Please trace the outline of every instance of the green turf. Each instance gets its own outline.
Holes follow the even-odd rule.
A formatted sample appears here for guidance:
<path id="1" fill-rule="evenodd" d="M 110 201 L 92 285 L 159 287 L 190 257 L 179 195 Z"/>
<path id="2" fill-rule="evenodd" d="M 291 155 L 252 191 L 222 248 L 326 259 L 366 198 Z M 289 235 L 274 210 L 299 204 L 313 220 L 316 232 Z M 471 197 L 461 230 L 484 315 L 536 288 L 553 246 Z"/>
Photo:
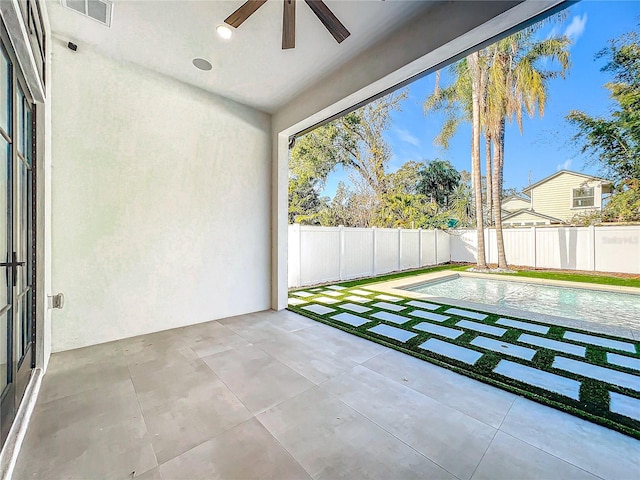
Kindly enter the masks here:
<path id="1" fill-rule="evenodd" d="M 407 305 L 404 312 L 392 312 L 405 317 L 407 321 L 401 325 L 380 320 L 369 316 L 382 310 L 371 305 L 374 301 L 364 304 L 370 311 L 360 314 L 341 308 L 346 296 L 352 295 L 348 289 L 340 292 L 343 296 L 335 298 L 340 302 L 327 305 L 314 300 L 323 295 L 322 291 L 314 292 L 313 296 L 300 299 L 309 302 L 298 306 L 290 305 L 289 309 L 318 321 L 403 352 L 468 376 L 603 425 L 640 439 L 640 421 L 609 411 L 609 392 L 615 392 L 640 400 L 640 392 L 613 384 L 603 382 L 567 372 L 552 367 L 555 356 L 560 355 L 640 377 L 639 371 L 606 363 L 606 352 L 612 350 L 563 339 L 565 331 L 586 333 L 604 338 L 620 340 L 635 344 L 635 353 L 615 352 L 635 358 L 640 358 L 640 342 L 553 325 L 547 335 L 533 334 L 587 347 L 585 357 L 574 356 L 518 342 L 520 334 L 529 332 L 501 325 L 495 325 L 508 331 L 499 338 L 464 328 L 453 324 L 466 318 L 444 313 L 451 306 L 428 300 L 422 300 L 440 305 L 434 312 L 448 315 L 452 317 L 440 323 L 407 315 L 416 308 Z M 493 368 L 503 359 L 518 363 L 582 382 L 578 400 L 493 373 Z M 420 344 L 432 337 L 484 353 L 474 366 L 419 348 Z M 537 350 L 531 362 L 468 344 L 479 335 Z M 415 333 L 418 335 L 404 343 L 367 331 L 376 324 L 385 324 Z M 417 330 L 411 330 L 413 326 L 422 322 L 465 330 L 464 334 L 456 339 L 450 339 Z M 335 315 L 344 312 L 370 320 L 358 328 L 330 318 Z M 326 306 L 336 311 L 324 315 L 315 314 L 301 308 L 312 303 Z M 502 315 L 480 312 L 489 315 L 485 320 L 471 320 L 491 325 L 499 318 L 512 318 L 534 324 L 542 323 Z M 403 299 L 394 303 L 404 305 L 412 299 L 396 294 Z M 355 287 L 362 286 L 363 282 L 351 282 Z M 372 299 L 379 293 L 373 292 L 368 296 Z"/>
<path id="2" fill-rule="evenodd" d="M 640 288 L 640 278 L 626 278 L 610 276 L 579 273 L 572 273 L 535 270 L 523 270 L 512 273 L 498 273 L 495 275 L 506 276 L 512 276 L 530 278 L 555 280 L 586 283 L 617 286 Z M 463 266 L 458 266 L 453 270 L 466 270 L 471 268 L 475 265 L 467 265 Z"/>
<path id="3" fill-rule="evenodd" d="M 625 278 L 609 276 L 577 273 L 556 272 L 536 270 L 524 270 L 511 273 L 500 273 L 495 275 L 505 276 L 509 276 L 578 282 L 606 285 L 640 288 L 640 278 Z M 335 284 L 347 287 L 354 287 L 360 285 L 364 285 L 386 281 L 423 274 L 436 272 L 445 270 L 460 271 L 465 271 L 476 266 L 468 264 L 447 264 L 415 270 L 399 272 L 381 276 L 358 279 Z"/>
<path id="4" fill-rule="evenodd" d="M 565 273 L 541 271 L 520 271 L 514 274 L 500 274 L 502 275 L 544 279 L 557 280 L 588 283 L 606 285 L 630 287 L 640 288 L 640 278 L 625 278 L 595 275 L 572 273 Z"/>
<path id="5" fill-rule="evenodd" d="M 447 265 L 442 265 L 415 270 L 405 271 L 381 276 L 364 278 L 355 280 L 336 283 L 336 285 L 347 287 L 353 287 L 393 280 L 401 278 L 447 270 L 459 271 L 468 269 L 470 266 L 466 264 L 445 264 Z"/>

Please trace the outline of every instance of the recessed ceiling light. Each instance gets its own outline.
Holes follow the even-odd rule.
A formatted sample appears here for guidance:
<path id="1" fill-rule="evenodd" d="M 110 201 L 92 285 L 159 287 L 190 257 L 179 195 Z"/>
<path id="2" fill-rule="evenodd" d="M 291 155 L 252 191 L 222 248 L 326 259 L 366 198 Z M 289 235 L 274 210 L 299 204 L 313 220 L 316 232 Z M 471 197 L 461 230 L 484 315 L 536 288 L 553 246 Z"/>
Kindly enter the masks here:
<path id="1" fill-rule="evenodd" d="M 221 38 L 225 40 L 229 40 L 232 36 L 232 32 L 231 28 L 226 25 L 222 24 L 216 27 L 216 31 L 217 33 Z"/>
<path id="2" fill-rule="evenodd" d="M 194 58 L 192 62 L 195 67 L 199 69 L 204 71 L 208 71 L 212 69 L 212 64 L 208 61 L 202 58 Z"/>

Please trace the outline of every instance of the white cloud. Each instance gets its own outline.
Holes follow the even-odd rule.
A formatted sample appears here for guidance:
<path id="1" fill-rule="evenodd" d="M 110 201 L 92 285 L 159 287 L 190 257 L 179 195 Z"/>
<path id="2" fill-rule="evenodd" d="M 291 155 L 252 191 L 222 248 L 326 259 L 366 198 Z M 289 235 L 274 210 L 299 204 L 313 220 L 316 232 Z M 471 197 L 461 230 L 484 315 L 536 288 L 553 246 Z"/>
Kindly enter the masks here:
<path id="1" fill-rule="evenodd" d="M 566 161 L 562 163 L 557 165 L 557 171 L 564 170 L 569 170 L 571 166 L 572 162 L 572 159 L 567 159 Z"/>
<path id="2" fill-rule="evenodd" d="M 568 37 L 575 44 L 579 38 L 583 33 L 586 27 L 587 19 L 587 15 L 586 13 L 581 16 L 577 15 L 572 18 L 571 22 L 564 31 L 564 35 Z"/>
<path id="3" fill-rule="evenodd" d="M 399 128 L 395 128 L 395 132 L 398 138 L 402 141 L 410 144 L 419 148 L 420 144 L 420 140 L 415 136 L 405 129 Z"/>

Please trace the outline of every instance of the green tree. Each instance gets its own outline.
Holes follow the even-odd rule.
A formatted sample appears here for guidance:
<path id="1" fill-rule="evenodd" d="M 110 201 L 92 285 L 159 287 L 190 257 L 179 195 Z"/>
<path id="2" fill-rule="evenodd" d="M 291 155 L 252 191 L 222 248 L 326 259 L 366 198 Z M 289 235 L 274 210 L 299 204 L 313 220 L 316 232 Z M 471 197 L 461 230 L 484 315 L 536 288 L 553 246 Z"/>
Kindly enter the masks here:
<path id="1" fill-rule="evenodd" d="M 420 228 L 446 228 L 449 215 L 445 212 L 440 211 L 438 205 L 434 202 L 430 202 L 426 196 L 421 194 L 390 193 L 382 196 L 381 201 L 374 220 L 376 226 L 386 228 L 407 228 L 411 229 Z"/>
<path id="2" fill-rule="evenodd" d="M 322 191 L 328 175 L 337 165 L 341 165 L 352 177 L 352 182 L 356 184 L 355 191 L 344 188 L 338 203 L 334 201 L 320 217 L 321 224 L 338 219 L 335 214 L 339 212 L 344 225 L 361 226 L 368 226 L 380 199 L 389 189 L 389 178 L 386 170 L 391 156 L 391 151 L 384 139 L 383 133 L 391 125 L 391 112 L 400 109 L 400 105 L 407 95 L 407 90 L 385 96 L 316 129 L 297 139 L 290 155 L 290 179 L 297 183 L 293 189 L 299 201 L 290 206 L 294 211 L 290 213 L 290 217 L 303 218 L 317 218 L 317 211 L 304 211 L 305 206 L 316 207 L 316 203 L 300 199 L 310 200 L 309 184 L 318 192 Z M 338 207 L 339 202 L 341 207 L 353 209 L 347 217 Z"/>
<path id="3" fill-rule="evenodd" d="M 469 227 L 474 225 L 474 203 L 473 192 L 471 184 L 471 177 L 469 172 L 463 171 L 461 173 L 461 181 L 456 187 L 452 193 L 452 200 L 449 212 L 457 222 L 457 227 Z"/>
<path id="4" fill-rule="evenodd" d="M 420 170 L 425 166 L 421 163 L 413 161 L 407 161 L 395 172 L 389 173 L 387 177 L 387 184 L 389 193 L 397 193 L 414 194 L 418 193 L 418 185 L 420 181 Z"/>
<path id="5" fill-rule="evenodd" d="M 321 224 L 319 213 L 327 207 L 327 199 L 319 196 L 317 187 L 313 184 L 309 182 L 301 182 L 296 179 L 289 179 L 289 185 L 288 198 L 289 202 L 288 219 L 290 224 L 296 223 L 309 224 Z"/>
<path id="6" fill-rule="evenodd" d="M 417 186 L 417 191 L 427 197 L 430 202 L 435 202 L 440 208 L 448 208 L 452 200 L 451 195 L 460 182 L 460 174 L 450 162 L 445 160 L 435 160 L 427 163 L 424 167 L 419 170 L 419 178 Z"/>
<path id="7" fill-rule="evenodd" d="M 608 61 L 601 71 L 613 73 L 613 81 L 604 85 L 615 105 L 615 109 L 609 118 L 594 117 L 580 111 L 571 111 L 566 119 L 578 129 L 575 139 L 582 147 L 582 152 L 590 155 L 594 162 L 600 166 L 604 174 L 621 184 L 634 180 L 640 179 L 640 51 L 639 36 L 637 32 L 631 32 L 611 41 L 608 46 L 597 54 L 597 58 L 605 57 Z"/>

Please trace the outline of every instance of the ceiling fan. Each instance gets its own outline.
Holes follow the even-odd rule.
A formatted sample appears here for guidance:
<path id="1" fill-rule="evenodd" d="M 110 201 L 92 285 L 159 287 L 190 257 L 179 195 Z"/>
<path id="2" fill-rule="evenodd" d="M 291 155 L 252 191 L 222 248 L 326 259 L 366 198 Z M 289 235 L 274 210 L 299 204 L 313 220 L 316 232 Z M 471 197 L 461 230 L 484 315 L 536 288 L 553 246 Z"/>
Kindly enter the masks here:
<path id="1" fill-rule="evenodd" d="M 339 44 L 351 34 L 322 0 L 304 0 L 307 4 Z M 283 0 L 284 5 L 283 14 L 282 49 L 288 49 L 295 48 L 295 16 L 296 0 Z M 251 15 L 267 1 L 265 0 L 248 0 L 224 20 L 225 23 L 237 28 Z"/>

